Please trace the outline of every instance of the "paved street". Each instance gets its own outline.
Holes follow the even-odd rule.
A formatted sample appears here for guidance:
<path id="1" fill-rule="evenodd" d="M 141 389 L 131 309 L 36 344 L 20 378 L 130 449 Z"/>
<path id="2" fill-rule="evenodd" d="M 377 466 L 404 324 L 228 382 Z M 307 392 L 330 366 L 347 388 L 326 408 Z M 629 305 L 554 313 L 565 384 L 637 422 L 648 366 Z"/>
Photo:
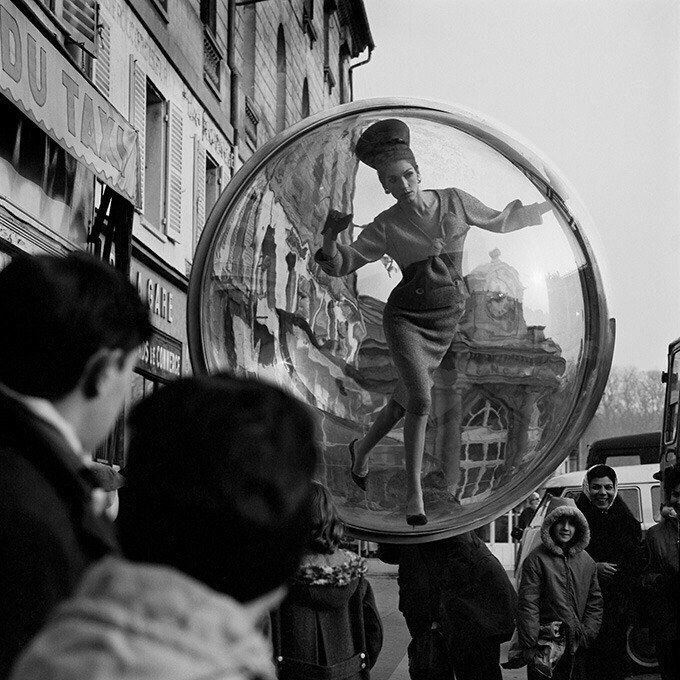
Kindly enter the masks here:
<path id="1" fill-rule="evenodd" d="M 403 617 L 398 609 L 398 588 L 396 579 L 397 567 L 385 564 L 376 559 L 369 559 L 369 576 L 375 595 L 384 626 L 384 645 L 377 663 L 371 673 L 371 680 L 409 680 L 406 650 L 410 638 Z M 503 670 L 503 680 L 526 680 L 526 669 Z M 659 680 L 658 674 L 634 675 L 635 680 Z M 507 660 L 507 643 L 501 647 L 501 661 Z"/>

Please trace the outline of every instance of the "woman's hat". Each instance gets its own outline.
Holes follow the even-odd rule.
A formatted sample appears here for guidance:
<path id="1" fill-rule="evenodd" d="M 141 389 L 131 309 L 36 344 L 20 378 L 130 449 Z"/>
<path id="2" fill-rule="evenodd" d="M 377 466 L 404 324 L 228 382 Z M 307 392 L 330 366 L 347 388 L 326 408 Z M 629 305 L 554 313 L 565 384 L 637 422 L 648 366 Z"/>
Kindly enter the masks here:
<path id="1" fill-rule="evenodd" d="M 410 132 L 408 127 L 403 121 L 396 119 L 386 119 L 377 122 L 367 128 L 362 134 L 356 144 L 355 152 L 360 161 L 377 170 L 386 163 L 397 160 L 407 160 L 416 167 L 415 157 L 409 146 L 410 140 Z"/>

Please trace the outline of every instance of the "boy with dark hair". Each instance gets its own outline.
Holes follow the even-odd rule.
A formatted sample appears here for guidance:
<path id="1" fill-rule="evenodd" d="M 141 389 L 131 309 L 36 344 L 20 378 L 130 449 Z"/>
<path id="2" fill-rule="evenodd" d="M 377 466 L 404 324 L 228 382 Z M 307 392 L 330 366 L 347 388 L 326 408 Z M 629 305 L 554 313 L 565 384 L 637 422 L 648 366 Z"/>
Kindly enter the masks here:
<path id="1" fill-rule="evenodd" d="M 271 647 L 258 626 L 266 614 L 283 599 L 285 583 L 298 567 L 310 529 L 309 495 L 317 458 L 312 417 L 304 405 L 274 386 L 226 375 L 177 380 L 139 404 L 130 416 L 131 436 L 125 486 L 120 490 L 119 535 L 126 561 L 112 556 L 98 563 L 87 574 L 74 597 L 62 605 L 21 658 L 12 677 L 18 680 L 40 677 L 117 678 L 228 678 L 232 680 L 274 680 Z"/>
<path id="2" fill-rule="evenodd" d="M 16 655 L 38 629 L 54 605 L 72 593 L 81 574 L 91 562 L 118 548 L 110 522 L 96 511 L 94 504 L 94 482 L 87 467 L 91 451 L 105 439 L 122 409 L 140 346 L 150 335 L 148 312 L 131 284 L 122 273 L 84 253 L 65 256 L 18 257 L 0 273 L 0 467 L 0 678 L 6 676 Z"/>

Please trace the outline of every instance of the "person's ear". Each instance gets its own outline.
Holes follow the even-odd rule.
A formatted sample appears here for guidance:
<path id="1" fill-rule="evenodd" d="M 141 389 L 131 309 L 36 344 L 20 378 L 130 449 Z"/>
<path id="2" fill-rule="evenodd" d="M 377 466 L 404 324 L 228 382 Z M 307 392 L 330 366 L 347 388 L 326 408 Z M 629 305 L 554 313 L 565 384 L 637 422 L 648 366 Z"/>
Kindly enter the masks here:
<path id="1" fill-rule="evenodd" d="M 108 379 L 112 370 L 118 371 L 122 370 L 125 360 L 124 352 L 120 349 L 114 349 L 102 348 L 89 358 L 83 374 L 82 383 L 82 388 L 84 396 L 88 399 L 93 399 L 99 396 L 105 388 Z"/>

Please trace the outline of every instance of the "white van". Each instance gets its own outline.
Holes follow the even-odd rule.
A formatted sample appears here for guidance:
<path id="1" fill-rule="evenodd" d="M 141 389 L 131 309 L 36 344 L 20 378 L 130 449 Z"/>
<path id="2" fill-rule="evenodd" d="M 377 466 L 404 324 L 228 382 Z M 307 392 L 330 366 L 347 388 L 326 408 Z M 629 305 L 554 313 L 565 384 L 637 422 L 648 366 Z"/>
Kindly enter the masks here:
<path id="1" fill-rule="evenodd" d="M 614 466 L 618 482 L 618 494 L 641 524 L 643 534 L 660 519 L 661 492 L 660 482 L 652 476 L 659 468 L 658 464 Z M 523 560 L 540 541 L 540 528 L 550 506 L 550 499 L 557 496 L 576 500 L 581 492 L 585 471 L 577 471 L 556 476 L 548 480 L 544 486 L 543 496 L 534 516 L 522 535 L 515 574 L 518 579 Z M 653 649 L 650 645 L 647 630 L 631 624 L 628 633 L 628 654 L 633 665 L 649 670 L 657 666 Z"/>

